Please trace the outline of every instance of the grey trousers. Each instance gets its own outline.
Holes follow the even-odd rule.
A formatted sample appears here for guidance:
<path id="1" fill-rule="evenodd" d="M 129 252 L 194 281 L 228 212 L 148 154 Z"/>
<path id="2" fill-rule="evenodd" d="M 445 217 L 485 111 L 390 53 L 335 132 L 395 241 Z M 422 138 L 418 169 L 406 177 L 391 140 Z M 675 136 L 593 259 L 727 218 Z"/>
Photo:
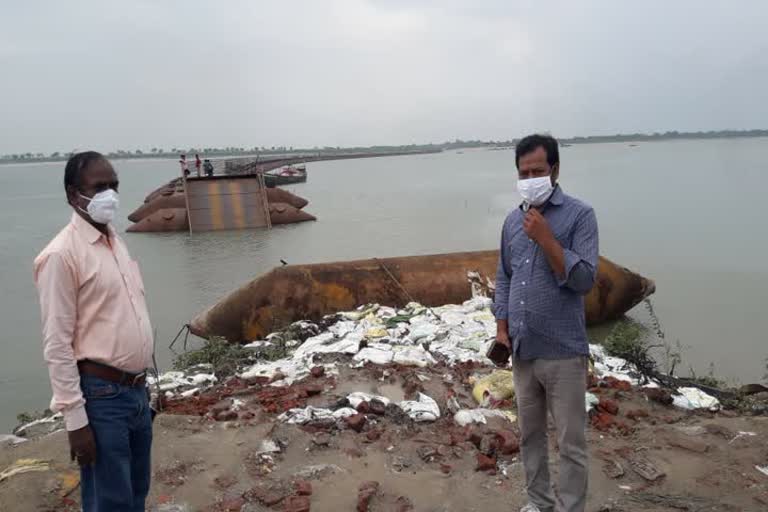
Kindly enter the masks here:
<path id="1" fill-rule="evenodd" d="M 518 409 L 518 419 L 521 435 L 521 453 L 526 476 L 528 499 L 543 512 L 581 512 L 585 511 L 588 474 L 587 463 L 585 398 L 587 371 L 587 357 L 577 357 L 572 359 L 552 360 L 539 359 L 530 361 L 513 360 L 514 383 Z M 559 452 L 559 472 L 558 497 L 556 502 L 551 488 L 548 461 L 547 411 L 552 415 L 556 429 Z"/>

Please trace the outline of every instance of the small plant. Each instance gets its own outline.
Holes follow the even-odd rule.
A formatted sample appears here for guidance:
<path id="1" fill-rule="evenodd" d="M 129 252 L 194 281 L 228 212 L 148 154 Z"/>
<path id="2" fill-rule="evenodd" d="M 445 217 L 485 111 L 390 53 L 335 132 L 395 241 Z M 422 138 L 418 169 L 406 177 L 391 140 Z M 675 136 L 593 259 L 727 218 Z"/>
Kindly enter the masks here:
<path id="1" fill-rule="evenodd" d="M 603 343 L 608 353 L 614 356 L 622 358 L 635 365 L 643 375 L 652 375 L 657 373 L 657 364 L 650 352 L 655 348 L 661 347 L 663 345 L 651 345 L 648 340 L 649 329 L 636 321 L 626 320 L 616 323 Z"/>
<path id="2" fill-rule="evenodd" d="M 19 426 L 27 424 L 53 415 L 52 411 L 46 409 L 41 412 L 40 411 L 28 412 L 24 412 L 17 414 L 16 418 Z"/>
<path id="3" fill-rule="evenodd" d="M 17 415 L 16 418 L 19 425 L 25 425 L 32 422 L 33 421 L 35 421 L 35 415 L 38 413 L 34 413 L 22 412 Z"/>
<path id="4" fill-rule="evenodd" d="M 708 369 L 707 375 L 700 376 L 696 374 L 693 368 L 689 366 L 690 377 L 687 379 L 695 383 L 714 388 L 722 388 L 726 387 L 725 381 L 718 379 L 715 375 L 715 366 L 714 362 L 711 362 Z"/>
<path id="5" fill-rule="evenodd" d="M 238 344 L 228 342 L 226 339 L 219 337 L 212 337 L 199 349 L 190 351 L 179 355 L 174 362 L 174 369 L 179 370 L 184 370 L 193 366 L 201 364 L 208 364 L 212 365 L 214 373 L 220 378 L 235 374 L 239 367 L 249 361 L 252 355 L 252 352 Z"/>

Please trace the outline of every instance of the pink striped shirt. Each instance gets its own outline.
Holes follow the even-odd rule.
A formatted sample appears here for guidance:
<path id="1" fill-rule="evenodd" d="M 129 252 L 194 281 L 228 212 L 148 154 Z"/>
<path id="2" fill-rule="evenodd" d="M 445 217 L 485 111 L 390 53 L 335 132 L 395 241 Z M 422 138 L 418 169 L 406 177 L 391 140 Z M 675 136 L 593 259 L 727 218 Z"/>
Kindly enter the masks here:
<path id="1" fill-rule="evenodd" d="M 76 361 L 86 359 L 101 362 L 128 372 L 140 372 L 152 365 L 153 336 L 144 294 L 144 287 L 137 263 L 132 260 L 124 243 L 109 225 L 109 239 L 74 212 L 71 221 L 34 260 L 34 277 L 40 299 L 45 362 L 48 367 L 53 396 L 50 409 L 63 412 L 67 430 L 76 430 L 88 424 Z"/>

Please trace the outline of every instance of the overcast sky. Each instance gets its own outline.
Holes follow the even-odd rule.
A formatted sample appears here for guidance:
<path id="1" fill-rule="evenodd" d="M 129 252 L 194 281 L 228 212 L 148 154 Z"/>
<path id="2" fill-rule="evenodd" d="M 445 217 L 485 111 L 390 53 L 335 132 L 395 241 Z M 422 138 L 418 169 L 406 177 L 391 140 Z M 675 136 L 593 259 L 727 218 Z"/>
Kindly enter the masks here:
<path id="1" fill-rule="evenodd" d="M 376 0 L 177 1 L 133 0 L 126 2 L 0 0 L 0 153 L 65 151 L 85 147 L 103 150 L 182 146 L 335 146 L 437 142 L 455 138 L 508 139 L 542 129 L 561 136 L 682 130 L 768 127 L 768 1 L 676 0 L 538 2 L 506 0 Z"/>

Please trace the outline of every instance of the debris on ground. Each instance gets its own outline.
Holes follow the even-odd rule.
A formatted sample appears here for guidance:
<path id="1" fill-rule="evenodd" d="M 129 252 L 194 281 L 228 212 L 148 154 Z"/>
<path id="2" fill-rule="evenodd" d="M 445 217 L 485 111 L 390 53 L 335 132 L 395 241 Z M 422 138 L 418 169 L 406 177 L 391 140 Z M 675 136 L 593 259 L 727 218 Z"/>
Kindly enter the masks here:
<path id="1" fill-rule="evenodd" d="M 32 472 L 46 471 L 50 470 L 50 461 L 35 459 L 18 459 L 11 465 L 0 471 L 0 482 L 10 478 L 16 475 Z"/>
<path id="2" fill-rule="evenodd" d="M 520 439 L 515 408 L 513 372 L 497 368 L 484 356 L 497 331 L 489 300 L 478 296 L 464 304 L 427 308 L 413 302 L 402 309 L 371 305 L 331 316 L 318 323 L 302 322 L 231 352 L 216 347 L 216 354 L 225 354 L 227 374 L 221 375 L 197 356 L 187 359 L 196 363 L 164 374 L 150 382 L 165 410 L 155 423 L 156 449 L 151 510 L 262 510 L 266 507 L 296 512 L 308 510 L 434 510 L 434 492 L 456 504 L 457 510 L 522 506 L 524 475 L 519 457 Z M 592 362 L 584 405 L 589 415 L 590 465 L 598 477 L 593 492 L 601 504 L 610 503 L 615 511 L 697 502 L 678 500 L 692 484 L 708 490 L 721 485 L 759 501 L 768 491 L 768 470 L 764 456 L 743 457 L 764 443 L 765 426 L 726 415 L 729 405 L 695 387 L 669 388 L 597 345 L 589 345 Z M 42 419 L 22 430 L 42 428 L 43 433 L 59 424 L 60 419 Z M 552 461 L 557 459 L 556 435 L 551 431 Z M 8 450 L 26 450 L 36 443 L 24 443 Z M 681 484 L 677 472 L 687 471 L 690 478 Z M 712 460 L 713 469 L 693 474 Z M 71 510 L 58 504 L 50 510 Z M 758 401 L 761 390 L 749 396 Z"/>

